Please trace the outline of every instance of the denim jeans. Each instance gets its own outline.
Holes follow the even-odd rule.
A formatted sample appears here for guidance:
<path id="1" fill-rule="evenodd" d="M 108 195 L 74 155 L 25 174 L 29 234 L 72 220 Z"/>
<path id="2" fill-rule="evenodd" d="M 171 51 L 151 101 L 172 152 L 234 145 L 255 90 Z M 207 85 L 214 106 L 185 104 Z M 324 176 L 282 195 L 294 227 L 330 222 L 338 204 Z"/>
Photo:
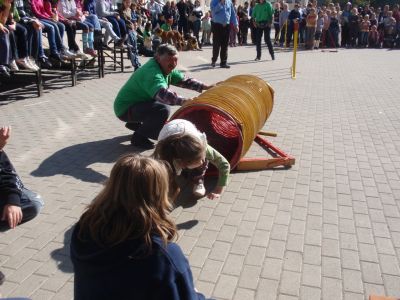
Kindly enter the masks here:
<path id="1" fill-rule="evenodd" d="M 47 33 L 49 43 L 50 53 L 56 55 L 64 49 L 63 42 L 63 36 L 65 31 L 65 27 L 62 23 L 58 22 L 54 22 L 46 19 L 40 19 L 40 21 L 44 26 L 44 32 Z"/>
<path id="2" fill-rule="evenodd" d="M 36 217 L 38 215 L 44 204 L 44 203 L 40 195 L 27 189 L 24 187 L 22 188 L 21 201 L 21 208 L 23 216 L 22 219 L 21 223 L 24 223 L 29 221 Z M 8 228 L 8 224 L 7 221 L 0 221 L 0 229 L 4 229 Z M 4 207 L 5 206 L 1 206 L 3 207 L 0 207 L 0 211 L 2 214 Z"/>
<path id="3" fill-rule="evenodd" d="M 107 20 L 112 24 L 114 32 L 115 32 L 118 37 L 122 38 L 126 36 L 126 28 L 125 21 L 122 19 L 118 19 L 114 16 L 106 16 Z"/>
<path id="4" fill-rule="evenodd" d="M 137 46 L 137 41 L 136 34 L 133 32 L 131 30 L 128 34 L 128 42 L 131 46 L 130 51 L 130 58 L 132 65 L 133 66 L 135 70 L 141 66 L 138 57 L 139 56 Z"/>
<path id="5" fill-rule="evenodd" d="M 10 45 L 9 34 L 0 31 L 0 65 L 7 65 L 10 63 L 11 55 L 11 49 Z"/>
<path id="6" fill-rule="evenodd" d="M 101 30 L 101 26 L 99 20 L 97 16 L 92 14 L 93 15 L 86 16 L 84 23 L 87 25 L 88 25 L 88 23 L 92 25 L 95 31 L 96 30 Z"/>

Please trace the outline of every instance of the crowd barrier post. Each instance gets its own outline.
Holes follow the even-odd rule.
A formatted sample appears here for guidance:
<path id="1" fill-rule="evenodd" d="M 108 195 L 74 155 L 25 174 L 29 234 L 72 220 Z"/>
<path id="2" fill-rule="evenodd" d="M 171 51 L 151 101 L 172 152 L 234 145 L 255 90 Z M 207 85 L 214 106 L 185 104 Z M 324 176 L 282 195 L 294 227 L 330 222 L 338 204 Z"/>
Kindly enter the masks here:
<path id="1" fill-rule="evenodd" d="M 298 40 L 298 36 L 299 24 L 300 23 L 296 22 L 294 24 L 294 39 L 293 54 L 293 58 L 291 70 L 291 75 L 292 79 L 296 79 L 296 62 L 297 54 Z"/>

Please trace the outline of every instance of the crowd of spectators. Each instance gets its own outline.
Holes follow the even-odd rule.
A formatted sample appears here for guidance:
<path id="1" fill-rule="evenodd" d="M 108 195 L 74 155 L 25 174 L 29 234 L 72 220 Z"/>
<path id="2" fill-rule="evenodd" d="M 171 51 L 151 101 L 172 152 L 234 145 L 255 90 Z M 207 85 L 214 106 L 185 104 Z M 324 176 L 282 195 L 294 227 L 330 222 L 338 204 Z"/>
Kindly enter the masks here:
<path id="1" fill-rule="evenodd" d="M 124 0 L 118 7 L 114 6 L 111 0 L 0 0 L 0 75 L 9 76 L 9 71 L 16 71 L 20 68 L 31 70 L 61 65 L 65 60 L 77 57 L 85 60 L 96 56 L 99 48 L 110 49 L 109 43 L 114 42 L 114 47 L 127 47 L 130 52 L 130 57 L 135 70 L 140 67 L 139 55 L 152 56 L 157 47 L 162 41 L 154 32 L 158 27 L 164 31 L 178 31 L 185 38 L 192 36 L 197 40 L 198 48 L 212 43 L 212 15 L 210 9 L 201 6 L 199 0 L 181 0 L 177 3 L 173 1 L 151 0 Z M 274 2 L 273 20 L 269 26 L 274 29 L 273 46 L 288 47 L 292 45 L 295 26 L 298 24 L 298 35 L 300 46 L 306 49 L 317 49 L 321 47 L 368 47 L 372 48 L 391 47 L 400 47 L 400 13 L 398 4 L 375 8 L 368 5 L 361 7 L 348 3 L 343 8 L 337 3 L 331 3 L 326 6 L 318 6 L 316 1 L 310 3 L 305 7 L 296 3 L 293 9 L 289 11 L 289 5 L 283 1 Z M 234 4 L 239 26 L 239 31 L 231 24 L 229 43 L 231 47 L 246 45 L 250 36 L 252 44 L 256 44 L 257 25 L 253 18 L 253 11 L 258 2 L 253 0 L 239 5 Z M 82 33 L 82 44 L 78 46 L 76 34 L 78 29 Z M 46 33 L 49 49 L 44 49 L 42 33 Z M 65 44 L 64 37 L 66 32 L 67 39 Z"/>

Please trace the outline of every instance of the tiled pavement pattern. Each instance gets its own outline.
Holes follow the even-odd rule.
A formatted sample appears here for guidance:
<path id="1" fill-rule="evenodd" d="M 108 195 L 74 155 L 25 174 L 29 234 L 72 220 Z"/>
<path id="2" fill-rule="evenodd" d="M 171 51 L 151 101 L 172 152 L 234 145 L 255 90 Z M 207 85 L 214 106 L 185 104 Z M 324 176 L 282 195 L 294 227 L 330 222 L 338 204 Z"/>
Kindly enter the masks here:
<path id="1" fill-rule="evenodd" d="M 198 289 L 211 298 L 240 300 L 261 299 L 327 299 L 366 299 L 369 294 L 400 296 L 400 64 L 398 51 L 376 50 L 341 50 L 337 53 L 327 52 L 299 52 L 297 80 L 291 80 L 289 74 L 291 53 L 278 53 L 276 61 L 264 60 L 255 64 L 255 48 L 249 47 L 229 49 L 231 70 L 209 69 L 210 51 L 181 53 L 180 64 L 195 77 L 210 83 L 222 80 L 234 74 L 254 73 L 270 82 L 276 91 L 274 110 L 264 129 L 277 132 L 279 137 L 271 139 L 276 145 L 296 157 L 296 165 L 287 170 L 271 170 L 232 174 L 229 185 L 219 202 L 203 199 L 195 203 L 184 203 L 171 213 L 181 228 L 179 242 L 190 262 Z M 46 203 L 43 213 L 35 220 L 0 235 L 0 267 L 8 279 L 0 289 L 3 296 L 28 296 L 34 299 L 71 299 L 73 294 L 73 273 L 68 256 L 70 229 L 85 207 L 99 190 L 113 163 L 120 154 L 131 151 L 128 132 L 112 112 L 112 102 L 118 90 L 128 77 L 129 73 L 108 75 L 103 79 L 81 81 L 78 86 L 53 90 L 42 97 L 10 102 L 0 108 L 0 123 L 13 126 L 12 138 L 6 149 L 27 186 L 41 193 Z M 253 147 L 248 156 L 265 155 L 259 148 Z M 184 91 L 188 97 L 196 94 Z"/>

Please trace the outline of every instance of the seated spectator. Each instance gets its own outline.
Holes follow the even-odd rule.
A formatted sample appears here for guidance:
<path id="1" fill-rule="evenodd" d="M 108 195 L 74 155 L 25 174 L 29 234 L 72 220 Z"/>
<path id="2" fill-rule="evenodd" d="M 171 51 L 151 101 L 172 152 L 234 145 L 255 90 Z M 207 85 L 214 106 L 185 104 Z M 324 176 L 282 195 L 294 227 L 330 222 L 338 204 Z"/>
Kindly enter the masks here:
<path id="1" fill-rule="evenodd" d="M 114 32 L 112 24 L 109 22 L 107 18 L 97 16 L 96 9 L 96 0 L 84 0 L 83 5 L 83 10 L 84 14 L 90 17 L 95 15 L 100 24 L 101 28 L 104 28 L 105 30 L 103 45 L 103 48 L 108 49 L 108 48 L 107 44 L 110 38 L 114 41 L 116 47 L 117 45 L 118 47 L 122 45 L 124 41 Z M 80 1 L 82 0 L 77 0 Z"/>
<path id="2" fill-rule="evenodd" d="M 122 121 L 127 123 L 126 126 L 135 131 L 131 139 L 131 145 L 144 149 L 150 149 L 155 146 L 149 139 L 157 139 L 159 132 L 169 116 L 169 105 L 181 105 L 189 100 L 177 95 L 176 93 L 170 90 L 169 86 L 172 85 L 194 90 L 199 92 L 209 89 L 211 86 L 206 85 L 191 78 L 186 78 L 183 73 L 175 69 L 177 65 L 178 57 L 178 53 L 175 47 L 167 44 L 163 44 L 158 47 L 155 57 L 151 59 L 132 75 L 119 92 L 114 103 L 114 111 L 117 117 Z"/>
<path id="3" fill-rule="evenodd" d="M 25 188 L 21 180 L 8 157 L 4 151 L 4 147 L 9 139 L 11 131 L 10 127 L 2 127 L 0 130 L 0 211 L 1 215 L 0 224 L 0 230 L 13 229 L 19 224 L 27 222 L 37 216 L 41 209 L 44 203 L 39 195 Z"/>
<path id="4" fill-rule="evenodd" d="M 99 18 L 105 18 L 112 24 L 114 32 L 115 32 L 118 37 L 122 39 L 122 43 L 126 40 L 127 36 L 127 33 L 125 24 L 124 20 L 121 19 L 119 13 L 115 11 L 114 12 L 112 8 L 112 4 L 111 0 L 96 0 L 96 13 Z"/>
<path id="5" fill-rule="evenodd" d="M 50 50 L 50 58 L 59 65 L 60 65 L 63 59 L 70 59 L 75 57 L 75 54 L 68 50 L 66 46 L 64 46 L 63 41 L 64 34 L 65 30 L 65 25 L 58 20 L 57 14 L 53 13 L 50 2 L 41 0 L 32 0 L 29 2 L 34 16 L 44 25 L 44 30 L 48 35 L 49 44 Z"/>
<path id="6" fill-rule="evenodd" d="M 96 52 L 94 49 L 94 25 L 86 20 L 86 17 L 80 9 L 78 9 L 75 0 L 59 0 L 57 7 L 58 12 L 62 15 L 62 17 L 68 21 L 70 21 L 75 25 L 74 28 L 76 30 L 82 30 L 83 52 L 93 57 L 97 57 Z"/>
<path id="7" fill-rule="evenodd" d="M 10 33 L 10 38 L 11 52 L 12 58 L 10 63 L 10 67 L 12 71 L 17 71 L 21 68 L 28 70 L 37 71 L 39 68 L 34 61 L 30 60 L 29 55 L 29 48 L 27 34 L 27 30 L 24 26 L 19 23 L 16 23 L 20 20 L 15 4 L 14 0 L 5 0 L 11 4 L 7 24 L 8 29 Z"/>
<path id="8" fill-rule="evenodd" d="M 51 8 L 51 12 L 52 11 L 55 18 L 64 24 L 67 34 L 68 46 L 70 51 L 74 53 L 75 56 L 85 60 L 90 58 L 80 50 L 80 48 L 76 42 L 76 32 L 79 27 L 78 23 L 76 20 L 72 20 L 65 17 L 63 13 L 62 9 L 57 9 L 58 3 L 65 0 L 59 0 L 54 3 L 50 2 L 53 0 L 43 0 L 50 3 L 47 7 Z"/>
<path id="9" fill-rule="evenodd" d="M 11 49 L 9 37 L 9 31 L 6 25 L 6 23 L 11 5 L 9 2 L 0 4 L 0 76 L 5 77 L 10 77 L 10 71 L 9 66 L 11 58 Z"/>
<path id="10" fill-rule="evenodd" d="M 42 31 L 45 27 L 38 19 L 34 17 L 31 10 L 29 1 L 17 1 L 17 5 L 18 13 L 20 18 L 19 22 L 26 28 L 27 32 L 27 38 L 29 53 L 30 57 L 33 57 L 33 60 L 37 60 L 41 68 L 51 68 L 52 66 L 47 56 L 45 55 L 42 40 Z"/>
<path id="11" fill-rule="evenodd" d="M 172 241 L 178 236 L 176 226 L 167 214 L 172 206 L 172 202 L 169 198 L 169 170 L 165 164 L 152 158 L 131 154 L 127 154 L 118 160 L 111 171 L 110 177 L 103 189 L 88 207 L 74 228 L 71 239 L 71 258 L 74 268 L 75 275 L 74 286 L 74 298 L 78 300 L 83 299 L 133 299 L 204 300 L 205 296 L 197 292 L 194 286 L 192 274 L 189 264 L 180 247 Z"/>

